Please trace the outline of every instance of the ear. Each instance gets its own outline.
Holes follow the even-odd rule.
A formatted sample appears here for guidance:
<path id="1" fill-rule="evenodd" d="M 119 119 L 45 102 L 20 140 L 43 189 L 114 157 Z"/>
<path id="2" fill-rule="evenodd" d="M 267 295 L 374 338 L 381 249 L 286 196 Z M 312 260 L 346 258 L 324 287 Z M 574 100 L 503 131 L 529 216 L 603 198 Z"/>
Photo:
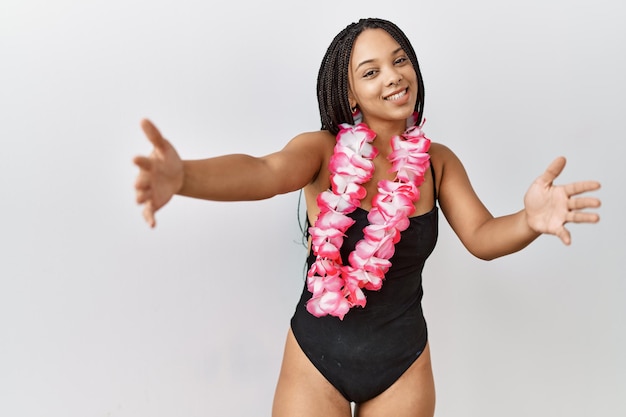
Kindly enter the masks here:
<path id="1" fill-rule="evenodd" d="M 358 104 L 351 91 L 350 89 L 348 92 L 348 96 L 349 104 L 351 109 L 354 109 Z"/>

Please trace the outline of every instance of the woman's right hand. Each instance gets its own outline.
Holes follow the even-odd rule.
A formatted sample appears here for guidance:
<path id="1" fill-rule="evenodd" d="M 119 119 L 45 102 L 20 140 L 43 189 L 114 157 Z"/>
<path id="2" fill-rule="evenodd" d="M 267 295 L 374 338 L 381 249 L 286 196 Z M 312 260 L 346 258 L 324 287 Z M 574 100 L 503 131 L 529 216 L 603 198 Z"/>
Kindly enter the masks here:
<path id="1" fill-rule="evenodd" d="M 140 170 L 135 182 L 136 198 L 137 203 L 143 205 L 143 216 L 147 223 L 152 227 L 156 226 L 155 213 L 169 201 L 173 195 L 179 192 L 182 187 L 184 179 L 183 163 L 173 146 L 165 139 L 154 125 L 148 119 L 141 120 L 141 126 L 146 136 L 153 145 L 153 150 L 148 157 L 138 156 L 133 159 L 134 164 L 138 166 Z"/>

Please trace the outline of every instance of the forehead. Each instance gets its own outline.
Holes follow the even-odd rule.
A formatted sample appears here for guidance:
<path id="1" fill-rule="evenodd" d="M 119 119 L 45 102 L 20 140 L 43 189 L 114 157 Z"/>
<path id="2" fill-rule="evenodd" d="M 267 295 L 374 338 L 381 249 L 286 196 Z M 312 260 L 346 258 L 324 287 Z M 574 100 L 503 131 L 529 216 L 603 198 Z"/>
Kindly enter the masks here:
<path id="1" fill-rule="evenodd" d="M 387 58 L 400 48 L 400 46 L 384 29 L 376 28 L 374 29 L 367 29 L 360 33 L 355 40 L 351 58 L 351 62 L 354 66 L 364 61 Z"/>

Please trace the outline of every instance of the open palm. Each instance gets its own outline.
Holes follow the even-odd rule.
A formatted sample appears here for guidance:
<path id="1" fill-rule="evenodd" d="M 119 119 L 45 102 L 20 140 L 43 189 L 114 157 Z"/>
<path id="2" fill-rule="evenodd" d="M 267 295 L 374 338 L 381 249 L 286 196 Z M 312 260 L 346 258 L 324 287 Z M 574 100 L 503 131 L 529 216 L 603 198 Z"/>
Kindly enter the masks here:
<path id="1" fill-rule="evenodd" d="M 562 185 L 553 185 L 554 180 L 559 176 L 566 164 L 565 158 L 559 157 L 553 161 L 542 175 L 535 180 L 528 190 L 524 198 L 524 203 L 527 215 L 528 223 L 532 229 L 540 233 L 546 233 L 556 235 L 568 246 L 571 242 L 570 232 L 564 225 L 569 222 L 580 223 L 596 223 L 599 219 L 599 214 L 583 211 L 588 208 L 596 208 L 600 206 L 600 200 L 593 197 L 573 197 L 583 193 L 599 189 L 601 185 L 596 181 L 583 181 Z"/>
<path id="2" fill-rule="evenodd" d="M 184 175 L 182 161 L 173 146 L 166 140 L 162 136 L 156 127 L 148 120 L 144 119 L 141 124 L 143 131 L 154 147 L 152 152 L 148 157 L 142 156 L 137 156 L 133 160 L 140 170 L 135 183 L 136 197 L 137 203 L 144 205 L 143 216 L 151 227 L 156 226 L 155 212 L 165 205 L 182 187 Z"/>

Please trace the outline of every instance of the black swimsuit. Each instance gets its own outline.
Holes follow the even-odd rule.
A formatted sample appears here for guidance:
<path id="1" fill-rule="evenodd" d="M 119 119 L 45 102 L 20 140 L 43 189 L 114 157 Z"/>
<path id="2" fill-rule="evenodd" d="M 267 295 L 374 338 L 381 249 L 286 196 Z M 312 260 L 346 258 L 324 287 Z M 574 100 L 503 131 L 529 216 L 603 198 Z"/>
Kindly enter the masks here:
<path id="1" fill-rule="evenodd" d="M 305 305 L 312 295 L 305 285 L 291 322 L 292 331 L 300 347 L 312 363 L 337 390 L 349 401 L 359 403 L 371 399 L 385 391 L 402 375 L 421 354 L 427 344 L 427 329 L 421 306 L 422 292 L 422 271 L 426 260 L 434 249 L 438 233 L 438 210 L 436 205 L 430 212 L 410 218 L 410 225 L 401 235 L 401 239 L 396 245 L 395 254 L 391 259 L 392 265 L 387 274 L 380 291 L 364 291 L 368 301 L 364 308 L 356 307 L 351 309 L 342 320 L 333 316 L 315 317 L 307 311 Z M 357 242 L 363 238 L 363 228 L 368 225 L 367 211 L 359 208 L 348 216 L 357 221 L 347 232 L 341 252 L 344 263 Z M 308 258 L 309 268 L 316 259 L 311 252 Z"/>

